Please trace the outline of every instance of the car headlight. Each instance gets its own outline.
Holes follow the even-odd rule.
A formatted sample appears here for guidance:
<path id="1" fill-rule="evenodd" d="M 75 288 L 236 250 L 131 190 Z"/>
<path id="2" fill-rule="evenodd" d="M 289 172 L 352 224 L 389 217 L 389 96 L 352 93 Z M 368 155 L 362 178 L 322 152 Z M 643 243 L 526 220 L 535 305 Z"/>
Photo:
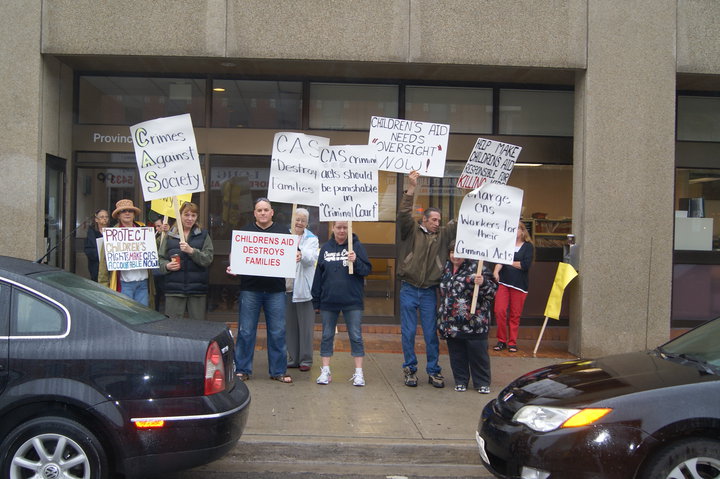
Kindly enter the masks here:
<path id="1" fill-rule="evenodd" d="M 583 426 L 591 424 L 608 414 L 613 409 L 607 408 L 588 408 L 582 409 L 562 408 L 539 406 L 524 406 L 513 416 L 513 421 L 523 424 L 536 431 L 541 432 L 548 432 L 562 427 L 566 428 Z"/>

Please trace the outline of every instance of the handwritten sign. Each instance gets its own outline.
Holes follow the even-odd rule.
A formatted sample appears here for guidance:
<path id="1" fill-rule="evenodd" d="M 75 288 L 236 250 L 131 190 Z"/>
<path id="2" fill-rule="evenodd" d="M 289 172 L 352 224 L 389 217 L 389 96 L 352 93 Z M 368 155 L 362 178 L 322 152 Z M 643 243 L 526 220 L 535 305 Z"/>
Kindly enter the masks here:
<path id="1" fill-rule="evenodd" d="M 450 130 L 449 125 L 372 116 L 370 125 L 369 142 L 376 150 L 380 170 L 404 173 L 408 173 L 414 170 L 420 172 L 422 176 L 443 177 L 445 168 L 446 153 Z"/>
<path id="2" fill-rule="evenodd" d="M 172 201 L 173 197 L 157 199 L 151 201 L 151 209 L 161 215 L 175 218 L 175 212 Z M 192 194 L 178 196 L 178 207 L 181 207 L 183 203 L 190 202 L 192 198 Z"/>
<path id="3" fill-rule="evenodd" d="M 375 151 L 372 147 L 365 145 L 347 145 L 323 147 L 320 152 L 321 177 L 319 201 L 320 205 L 319 211 L 320 221 L 378 221 L 378 165 Z"/>
<path id="4" fill-rule="evenodd" d="M 203 181 L 191 119 L 189 114 L 155 119 L 134 125 L 130 127 L 138 167 L 140 174 L 142 190 L 145 201 L 204 191 Z"/>
<path id="5" fill-rule="evenodd" d="M 123 270 L 150 269 L 158 267 L 158 254 L 156 246 L 154 228 L 146 227 L 118 228 L 105 228 L 103 232 L 104 248 L 108 270 Z"/>
<path id="6" fill-rule="evenodd" d="M 318 193 L 319 187 L 319 181 L 318 177 L 320 148 L 329 145 L 329 139 L 321 137 L 289 132 L 278 132 L 274 137 L 271 164 L 270 179 L 268 187 L 268 199 L 279 202 L 294 203 L 317 206 L 319 199 Z"/>
<path id="7" fill-rule="evenodd" d="M 506 184 L 522 149 L 522 147 L 479 137 L 458 180 L 457 188 L 474 189 L 481 187 L 486 182 L 497 184 Z"/>
<path id="8" fill-rule="evenodd" d="M 271 233 L 265 233 L 234 230 L 232 236 L 230 258 L 230 267 L 233 274 L 237 274 L 270 277 L 294 278 L 296 269 L 297 236 Z"/>
<path id="9" fill-rule="evenodd" d="M 474 190 L 463 198 L 459 214 L 455 252 L 456 257 L 490 261 L 495 263 L 512 264 L 514 256 L 515 242 L 523 198 L 523 190 L 517 188 L 499 184 L 485 183 L 482 187 Z"/>

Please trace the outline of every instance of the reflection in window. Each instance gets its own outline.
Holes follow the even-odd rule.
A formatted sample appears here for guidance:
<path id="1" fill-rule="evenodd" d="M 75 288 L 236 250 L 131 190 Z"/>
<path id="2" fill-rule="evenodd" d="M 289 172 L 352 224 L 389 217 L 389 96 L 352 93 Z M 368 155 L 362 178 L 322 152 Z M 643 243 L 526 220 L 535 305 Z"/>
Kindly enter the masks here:
<path id="1" fill-rule="evenodd" d="M 66 321 L 65 314 L 50 304 L 34 296 L 18 290 L 14 290 L 13 298 L 12 302 L 13 306 L 13 312 L 11 320 L 11 330 L 10 334 L 16 336 L 36 336 L 59 335 L 66 333 Z"/>
<path id="2" fill-rule="evenodd" d="M 574 93 L 570 91 L 530 90 L 500 89 L 499 121 L 499 134 L 518 135 L 573 136 L 573 123 Z"/>
<path id="3" fill-rule="evenodd" d="M 398 85 L 343 84 L 312 83 L 310 89 L 310 103 L 309 107 L 310 129 L 356 130 L 369 130 L 371 116 L 380 116 L 396 118 L 398 114 Z"/>
<path id="4" fill-rule="evenodd" d="M 407 86 L 406 91 L 406 118 L 410 120 L 450 124 L 451 133 L 492 133 L 493 94 L 492 89 L 443 87 Z"/>
<path id="5" fill-rule="evenodd" d="M 301 129 L 302 100 L 302 82 L 230 80 L 213 80 L 212 104 L 213 108 L 212 121 L 212 127 L 283 129 Z"/>
<path id="6" fill-rule="evenodd" d="M 193 126 L 205 126 L 205 80 L 186 78 L 152 78 L 96 76 L 81 76 L 79 80 L 79 124 L 131 125 L 156 118 L 191 113 Z"/>
<path id="7" fill-rule="evenodd" d="M 678 96 L 677 103 L 677 139 L 691 141 L 720 141 L 720 97 L 694 96 Z"/>

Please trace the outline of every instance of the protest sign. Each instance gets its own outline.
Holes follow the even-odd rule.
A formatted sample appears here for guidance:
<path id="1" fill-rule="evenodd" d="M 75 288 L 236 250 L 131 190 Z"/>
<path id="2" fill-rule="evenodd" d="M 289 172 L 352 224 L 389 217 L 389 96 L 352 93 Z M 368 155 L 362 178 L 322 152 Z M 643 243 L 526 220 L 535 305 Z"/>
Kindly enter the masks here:
<path id="1" fill-rule="evenodd" d="M 408 173 L 414 170 L 420 172 L 423 176 L 444 177 L 447 144 L 449 137 L 449 125 L 372 116 L 369 135 L 369 144 L 377 150 L 378 166 L 380 170 L 404 173 Z"/>
<path id="2" fill-rule="evenodd" d="M 516 234 L 518 227 L 523 197 L 523 190 L 509 186 L 490 183 L 485 183 L 482 187 L 474 190 L 463 198 L 459 213 L 455 251 L 455 257 L 490 261 L 494 263 L 513 264 Z"/>
<path id="3" fill-rule="evenodd" d="M 186 114 L 170 117 L 160 118 L 133 125 L 130 129 L 140 176 L 143 194 L 145 201 L 204 191 L 203 179 L 190 114 Z"/>
<path id="4" fill-rule="evenodd" d="M 366 145 L 324 146 L 320 153 L 320 175 L 321 179 L 319 200 L 320 204 L 319 215 L 321 221 L 378 221 L 378 174 L 376 154 L 372 147 Z"/>
<path id="5" fill-rule="evenodd" d="M 473 189 L 479 188 L 486 182 L 505 185 L 521 152 L 522 147 L 479 137 L 458 180 L 457 188 Z"/>
<path id="6" fill-rule="evenodd" d="M 299 203 L 307 205 L 317 206 L 319 201 L 318 191 L 319 187 L 319 180 L 318 176 L 320 147 L 329 145 L 329 139 L 321 137 L 289 132 L 279 132 L 274 135 L 269 184 L 267 197 L 272 201 L 288 203 Z"/>
<path id="7" fill-rule="evenodd" d="M 233 230 L 232 235 L 230 258 L 230 269 L 233 274 L 273 277 L 294 278 L 296 270 L 296 256 L 298 241 L 298 236 L 291 235 Z"/>
<path id="8" fill-rule="evenodd" d="M 148 227 L 139 227 L 121 228 L 105 228 L 103 231 L 104 249 L 108 270 L 123 270 L 150 269 L 158 267 L 158 254 L 156 245 L 154 228 Z"/>
<path id="9" fill-rule="evenodd" d="M 173 205 L 173 197 L 155 199 L 151 201 L 151 209 L 160 215 L 171 217 L 175 217 L 175 211 Z M 178 203 L 181 207 L 184 202 L 190 202 L 192 198 L 192 194 L 187 194 L 185 195 L 180 195 L 177 197 Z"/>

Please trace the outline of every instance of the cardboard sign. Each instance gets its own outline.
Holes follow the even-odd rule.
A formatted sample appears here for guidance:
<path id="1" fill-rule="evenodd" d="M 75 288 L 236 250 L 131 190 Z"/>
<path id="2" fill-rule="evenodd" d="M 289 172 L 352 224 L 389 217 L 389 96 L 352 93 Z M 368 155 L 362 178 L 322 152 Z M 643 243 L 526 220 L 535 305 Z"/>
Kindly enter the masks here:
<path id="1" fill-rule="evenodd" d="M 376 149 L 380 170 L 404 173 L 418 171 L 423 176 L 444 177 L 446 153 L 450 130 L 449 125 L 372 116 L 368 143 Z"/>
<path id="2" fill-rule="evenodd" d="M 145 201 L 205 191 L 190 114 L 185 114 L 171 117 L 160 118 L 133 125 L 130 129 L 140 176 L 143 195 Z"/>
<path id="3" fill-rule="evenodd" d="M 522 147 L 479 137 L 458 180 L 457 188 L 474 189 L 481 187 L 486 182 L 505 185 L 521 152 Z"/>
<path id="4" fill-rule="evenodd" d="M 378 221 L 378 163 L 373 148 L 366 145 L 326 146 L 320 152 L 321 175 L 319 216 L 321 221 Z"/>
<path id="5" fill-rule="evenodd" d="M 115 228 L 105 228 L 103 234 L 105 257 L 109 271 L 118 270 L 153 269 L 159 266 L 154 227 L 138 227 L 126 228 L 117 227 Z"/>
<path id="6" fill-rule="evenodd" d="M 484 186 L 473 191 L 464 197 L 459 214 L 455 251 L 455 257 L 489 261 L 495 263 L 512 264 L 514 257 L 516 236 L 520 217 L 523 195 L 523 190 L 509 186 L 490 183 L 485 183 Z"/>
<path id="7" fill-rule="evenodd" d="M 169 197 L 167 198 L 156 199 L 151 201 L 151 209 L 156 212 L 160 215 L 175 218 L 175 212 L 172 201 L 173 197 Z M 192 198 L 192 194 L 178 196 L 178 206 L 181 207 L 183 203 L 190 202 Z"/>
<path id="8" fill-rule="evenodd" d="M 230 261 L 230 267 L 233 274 L 237 274 L 270 277 L 294 278 L 296 270 L 296 257 L 298 237 L 294 235 L 233 230 L 232 235 Z"/>
<path id="9" fill-rule="evenodd" d="M 319 205 L 319 180 L 318 176 L 320 148 L 329 145 L 328 138 L 288 132 L 278 132 L 274 137 L 267 197 L 272 201 L 288 203 L 296 203 L 315 206 Z"/>

